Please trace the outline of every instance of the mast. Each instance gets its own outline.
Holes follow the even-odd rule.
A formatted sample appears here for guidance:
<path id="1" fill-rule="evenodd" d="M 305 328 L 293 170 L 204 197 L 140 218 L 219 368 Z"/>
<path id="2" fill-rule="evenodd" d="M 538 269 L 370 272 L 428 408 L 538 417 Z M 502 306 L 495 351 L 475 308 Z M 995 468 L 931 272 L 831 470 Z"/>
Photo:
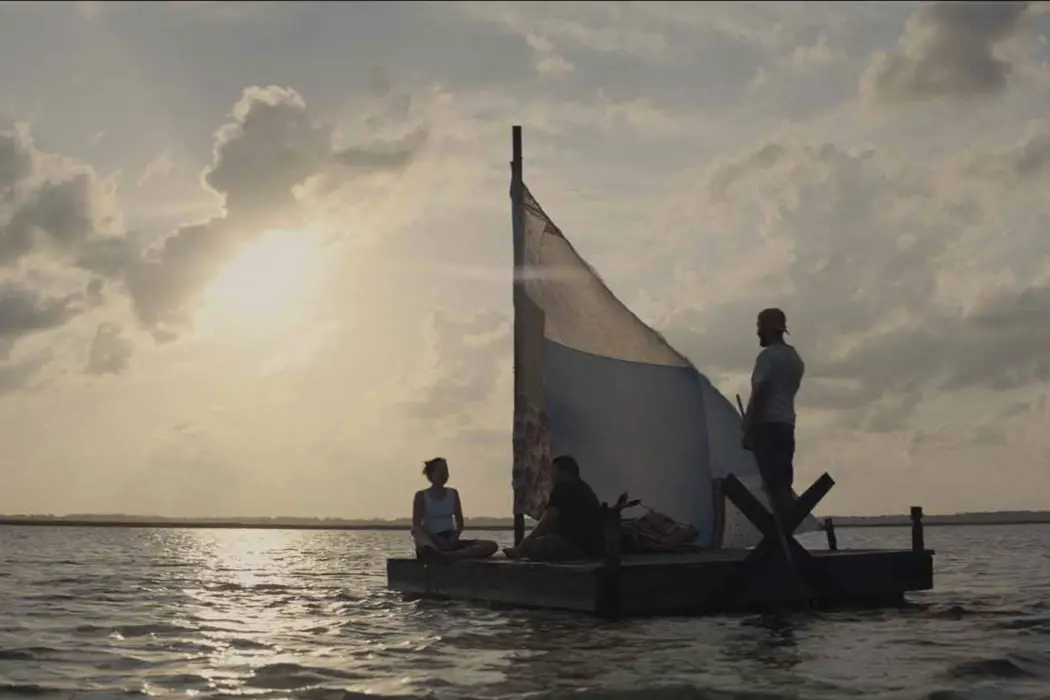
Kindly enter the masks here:
<path id="1" fill-rule="evenodd" d="M 514 337 L 513 341 L 514 355 L 514 411 L 516 412 L 518 397 L 523 391 L 521 384 L 520 351 L 520 343 L 522 336 L 522 318 L 519 312 L 519 297 L 523 293 L 521 274 L 524 258 L 524 195 L 522 149 L 522 129 L 520 125 L 513 125 L 512 130 L 511 192 L 512 208 L 513 259 L 513 277 Z M 514 542 L 517 546 L 524 538 L 524 514 L 520 511 L 521 495 L 517 491 L 519 484 L 514 484 Z"/>

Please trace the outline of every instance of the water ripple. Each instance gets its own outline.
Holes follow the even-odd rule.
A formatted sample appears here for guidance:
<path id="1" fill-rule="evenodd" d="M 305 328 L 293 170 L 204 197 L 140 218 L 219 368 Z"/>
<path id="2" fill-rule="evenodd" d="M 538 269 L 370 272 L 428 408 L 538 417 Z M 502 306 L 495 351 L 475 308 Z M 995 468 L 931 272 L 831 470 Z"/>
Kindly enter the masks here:
<path id="1" fill-rule="evenodd" d="M 929 529 L 927 539 L 937 550 L 937 591 L 919 595 L 901 609 L 780 616 L 752 615 L 603 622 L 567 613 L 505 609 L 451 601 L 405 600 L 385 589 L 385 556 L 409 553 L 404 533 L 75 528 L 1 528 L 0 568 L 6 581 L 0 589 L 0 697 L 87 698 L 152 697 L 324 698 L 551 699 L 837 698 L 950 699 L 1046 698 L 1050 681 L 1050 556 L 1050 526 Z M 842 530 L 840 546 L 907 546 L 906 530 Z"/>

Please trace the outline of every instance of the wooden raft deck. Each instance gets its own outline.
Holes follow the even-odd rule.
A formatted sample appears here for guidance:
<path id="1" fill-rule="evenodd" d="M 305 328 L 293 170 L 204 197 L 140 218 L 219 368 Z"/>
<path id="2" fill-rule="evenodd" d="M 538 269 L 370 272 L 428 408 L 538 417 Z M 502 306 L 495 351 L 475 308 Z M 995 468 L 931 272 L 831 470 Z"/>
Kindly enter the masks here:
<path id="1" fill-rule="evenodd" d="M 599 562 L 553 564 L 507 560 L 499 556 L 492 559 L 428 565 L 413 558 L 387 559 L 388 587 L 408 595 L 473 600 L 527 607 L 555 608 L 604 615 L 650 615 L 716 612 L 798 602 L 794 589 L 783 584 L 789 575 L 780 559 L 771 557 L 739 583 L 733 581 L 750 550 L 716 550 L 685 554 L 624 556 L 618 566 L 612 568 Z M 860 604 L 890 604 L 902 601 L 905 593 L 933 588 L 933 552 L 928 550 L 813 550 L 810 580 L 815 601 L 822 606 Z"/>
<path id="2" fill-rule="evenodd" d="M 566 609 L 608 616 L 695 613 L 812 603 L 822 607 L 842 605 L 881 605 L 901 603 L 906 592 L 929 590 L 933 587 L 933 551 L 925 548 L 921 507 L 912 507 L 912 548 L 897 550 L 838 550 L 833 528 L 826 522 L 829 550 L 807 551 L 792 534 L 835 483 L 826 472 L 775 518 L 733 474 L 720 481 L 720 490 L 763 535 L 756 547 L 746 550 L 718 549 L 666 554 L 625 555 L 620 551 L 621 527 L 619 507 L 602 506 L 607 550 L 602 561 L 557 564 L 509 560 L 500 556 L 490 559 L 428 565 L 414 558 L 387 559 L 388 588 L 412 595 L 483 601 L 521 606 Z"/>

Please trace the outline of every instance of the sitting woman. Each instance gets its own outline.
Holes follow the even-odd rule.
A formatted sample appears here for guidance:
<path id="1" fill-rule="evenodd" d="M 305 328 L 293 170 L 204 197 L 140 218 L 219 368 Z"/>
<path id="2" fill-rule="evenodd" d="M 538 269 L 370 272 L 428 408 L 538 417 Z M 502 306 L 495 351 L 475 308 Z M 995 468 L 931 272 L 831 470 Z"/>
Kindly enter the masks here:
<path id="1" fill-rule="evenodd" d="M 489 540 L 461 539 L 460 535 L 465 525 L 459 496 L 456 490 L 445 486 L 449 478 L 448 464 L 444 458 L 435 458 L 424 463 L 423 473 L 431 483 L 430 487 L 416 493 L 414 498 L 412 535 L 416 546 L 417 557 L 422 559 L 447 560 L 485 558 L 494 554 L 498 549 L 498 543 Z"/>

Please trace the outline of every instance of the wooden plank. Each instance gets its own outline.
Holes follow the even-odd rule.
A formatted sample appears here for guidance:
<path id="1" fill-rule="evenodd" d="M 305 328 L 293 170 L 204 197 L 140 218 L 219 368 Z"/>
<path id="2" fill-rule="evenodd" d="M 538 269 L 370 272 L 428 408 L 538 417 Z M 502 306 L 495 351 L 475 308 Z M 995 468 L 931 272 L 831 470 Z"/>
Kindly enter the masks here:
<path id="1" fill-rule="evenodd" d="M 786 534 L 792 535 L 836 483 L 829 474 L 824 473 L 795 501 L 793 510 L 786 518 L 785 524 Z"/>
<path id="2" fill-rule="evenodd" d="M 609 590 L 602 590 L 602 577 L 607 574 L 602 562 L 558 564 L 492 559 L 431 566 L 414 559 L 388 559 L 388 583 L 391 588 L 408 594 L 509 604 L 526 607 L 556 608 L 605 615 Z M 790 599 L 790 590 L 783 587 L 786 566 L 780 557 L 763 557 L 759 571 L 733 598 L 719 598 L 719 586 L 748 556 L 747 550 L 718 550 L 685 554 L 624 555 L 618 569 L 617 614 L 625 616 L 717 612 L 771 605 Z M 894 602 L 910 591 L 929 590 L 933 585 L 933 552 L 906 550 L 823 550 L 810 553 L 817 599 L 826 606 Z"/>
<path id="3" fill-rule="evenodd" d="M 598 594 L 596 583 L 595 567 L 579 568 L 566 567 L 562 568 L 533 563 L 525 563 L 509 566 L 477 566 L 477 562 L 465 561 L 452 564 L 424 564 L 414 559 L 390 559 L 387 564 L 388 582 L 391 588 L 406 593 L 429 597 L 480 601 L 530 607 L 565 609 L 591 613 L 597 612 Z"/>
<path id="4" fill-rule="evenodd" d="M 828 549 L 833 551 L 838 549 L 837 542 L 837 537 L 835 532 L 833 519 L 830 517 L 826 517 L 823 522 L 823 528 L 827 539 Z"/>

